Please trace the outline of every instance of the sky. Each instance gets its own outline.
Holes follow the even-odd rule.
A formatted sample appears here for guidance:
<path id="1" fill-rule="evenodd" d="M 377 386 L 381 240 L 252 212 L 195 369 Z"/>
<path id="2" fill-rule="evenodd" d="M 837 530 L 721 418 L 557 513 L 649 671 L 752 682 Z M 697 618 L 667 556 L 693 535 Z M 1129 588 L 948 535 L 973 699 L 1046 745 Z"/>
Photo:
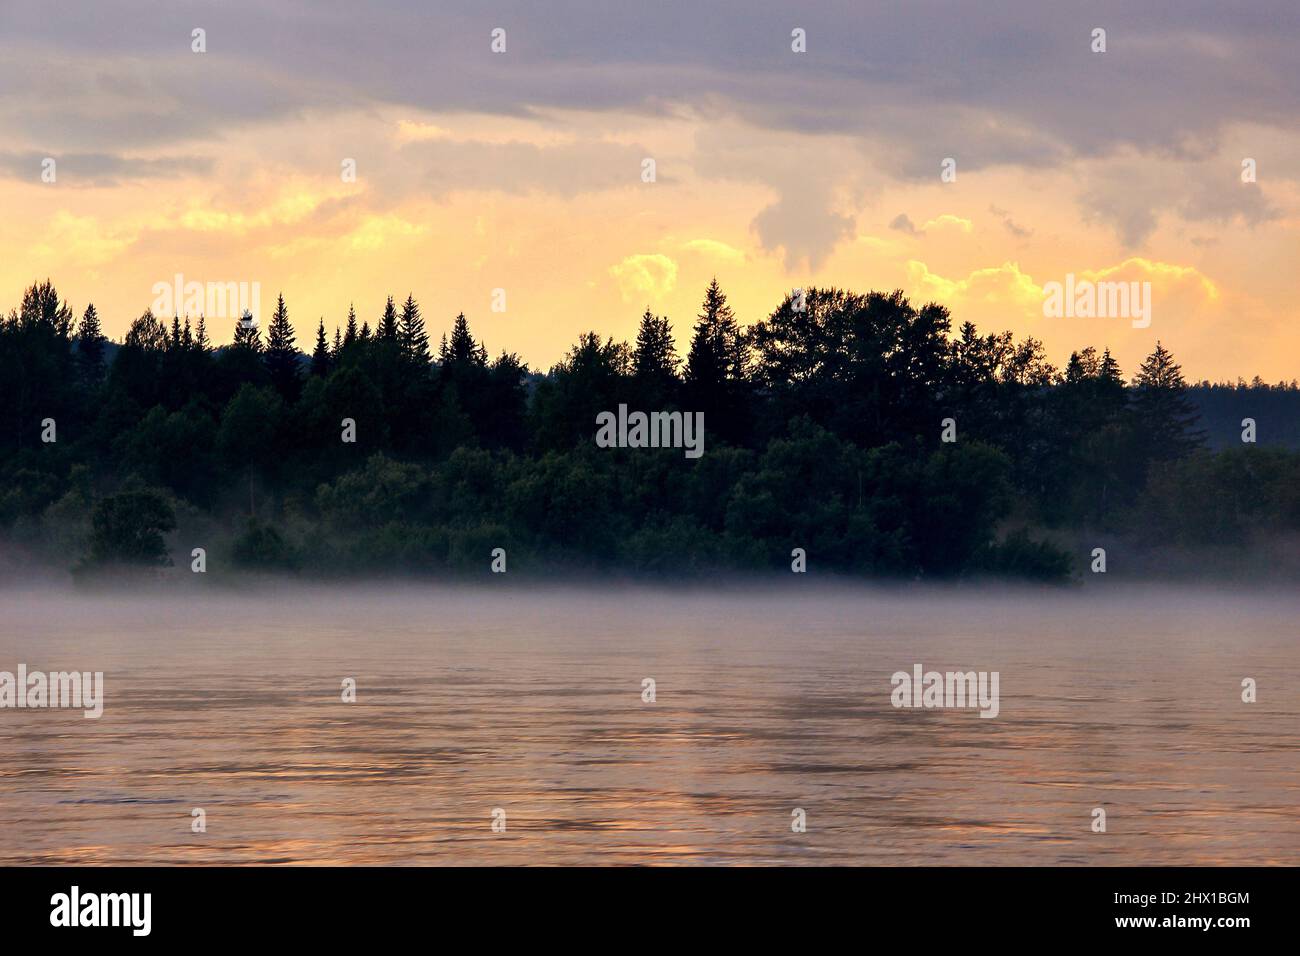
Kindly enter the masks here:
<path id="1" fill-rule="evenodd" d="M 462 310 L 491 352 L 515 351 L 534 368 L 548 369 L 587 329 L 630 340 L 646 307 L 671 319 L 683 352 L 707 282 L 716 275 L 743 325 L 762 320 L 796 287 L 902 290 L 917 303 L 942 302 L 960 322 L 1039 338 L 1058 367 L 1074 348 L 1110 346 L 1129 375 L 1160 339 L 1193 379 L 1300 378 L 1300 90 L 1300 7 L 1295 0 L 1059 3 L 722 0 L 435 2 L 53 0 L 43 5 L 0 0 L 0 309 L 9 310 L 32 281 L 49 277 L 78 313 L 92 300 L 112 338 L 158 299 L 158 283 L 258 283 L 266 316 L 281 291 L 304 349 L 322 317 L 331 333 L 352 304 L 374 326 L 388 295 L 417 298 L 435 341 Z M 1150 282 L 1150 324 L 1117 317 L 1044 316 L 1044 286 L 1074 280 Z M 233 316 L 207 318 L 217 343 L 231 340 Z"/>

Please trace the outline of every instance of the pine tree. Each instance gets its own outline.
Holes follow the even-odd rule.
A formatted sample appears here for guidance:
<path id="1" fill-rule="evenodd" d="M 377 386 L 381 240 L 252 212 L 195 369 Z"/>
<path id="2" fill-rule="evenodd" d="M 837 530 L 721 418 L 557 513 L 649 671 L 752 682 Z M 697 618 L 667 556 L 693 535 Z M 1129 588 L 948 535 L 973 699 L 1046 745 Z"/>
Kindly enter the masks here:
<path id="1" fill-rule="evenodd" d="M 311 376 L 323 377 L 328 374 L 331 362 L 331 355 L 326 335 L 322 317 L 319 323 L 315 347 L 312 355 L 310 371 Z"/>
<path id="2" fill-rule="evenodd" d="M 409 294 L 401 312 L 399 332 L 403 353 L 420 368 L 425 368 L 430 364 L 429 340 L 419 308 L 412 295 Z"/>
<path id="3" fill-rule="evenodd" d="M 357 342 L 363 344 L 368 343 L 371 338 L 371 331 L 368 322 L 363 322 L 361 329 L 357 337 Z"/>
<path id="4" fill-rule="evenodd" d="M 77 334 L 77 350 L 83 376 L 88 383 L 96 384 L 102 379 L 104 372 L 104 350 L 105 340 L 94 304 L 89 304 L 84 312 Z"/>
<path id="5" fill-rule="evenodd" d="M 1152 460 L 1165 460 L 1179 457 L 1202 444 L 1204 434 L 1195 428 L 1199 414 L 1186 396 L 1186 386 L 1180 366 L 1174 362 L 1172 354 L 1158 341 L 1155 349 L 1143 363 L 1134 380 L 1133 408 L 1138 428 L 1144 439 L 1144 446 Z"/>
<path id="6" fill-rule="evenodd" d="M 340 328 L 336 325 L 334 337 L 330 355 L 332 362 L 337 362 L 339 356 L 342 350 L 342 342 Z"/>
<path id="7" fill-rule="evenodd" d="M 264 360 L 273 386 L 282 397 L 291 402 L 297 399 L 301 386 L 298 353 L 295 344 L 295 334 L 290 321 L 282 293 L 278 298 L 277 306 L 270 323 Z"/>

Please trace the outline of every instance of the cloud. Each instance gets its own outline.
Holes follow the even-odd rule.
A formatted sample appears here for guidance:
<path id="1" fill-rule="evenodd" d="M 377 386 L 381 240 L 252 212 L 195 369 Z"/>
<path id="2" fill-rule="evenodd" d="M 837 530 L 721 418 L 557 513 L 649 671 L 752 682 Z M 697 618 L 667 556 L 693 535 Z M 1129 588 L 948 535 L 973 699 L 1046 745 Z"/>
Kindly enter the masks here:
<path id="1" fill-rule="evenodd" d="M 1229 124 L 1254 122 L 1281 129 L 1293 122 L 1300 96 L 1291 66 L 1300 28 L 1293 0 L 1259 0 L 1229 18 L 1213 4 L 1133 4 L 1124 0 L 1099 0 L 1086 22 L 1035 0 L 1007 0 L 995 8 L 929 2 L 814 6 L 799 13 L 810 43 L 806 55 L 789 52 L 789 5 L 771 0 L 718 0 L 701 21 L 696 0 L 593 6 L 584 0 L 497 0 L 488 16 L 476 5 L 442 5 L 431 22 L 426 0 L 391 0 L 383 5 L 317 4 L 309 17 L 287 16 L 284 2 L 228 0 L 219 5 L 172 4 L 163 14 L 151 0 L 68 0 L 53 19 L 38 5 L 9 5 L 0 54 L 0 125 L 30 140 L 97 142 L 113 151 L 134 143 L 222 137 L 235 126 L 336 109 L 386 103 L 438 111 L 529 115 L 540 110 L 576 108 L 666 116 L 682 105 L 770 129 L 855 136 L 873 142 L 897 175 L 928 178 L 942 156 L 956 156 L 963 171 L 1008 163 L 1033 168 L 1131 149 L 1168 155 L 1205 156 Z M 1107 24 L 1111 50 L 1099 56 L 1088 49 L 1092 22 Z M 189 53 L 189 30 L 200 15 L 208 34 L 208 53 Z M 508 53 L 488 53 L 489 31 L 497 24 L 508 25 Z"/>
<path id="2" fill-rule="evenodd" d="M 974 227 L 971 220 L 952 214 L 942 214 L 925 222 L 921 227 L 917 227 L 906 213 L 900 213 L 889 224 L 889 228 L 913 236 L 923 236 L 930 230 L 946 228 L 954 228 L 963 233 L 970 233 Z"/>
<path id="3" fill-rule="evenodd" d="M 923 231 L 937 228 L 952 227 L 964 233 L 971 233 L 973 226 L 971 220 L 951 214 L 943 214 L 928 221 L 921 227 Z"/>
<path id="4" fill-rule="evenodd" d="M 889 228 L 895 230 L 903 232 L 909 235 L 918 235 L 918 230 L 910 218 L 906 213 L 899 213 L 889 224 Z"/>
<path id="5" fill-rule="evenodd" d="M 354 230 L 347 239 L 352 250 L 369 252 L 379 250 L 394 240 L 414 237 L 426 234 L 429 230 L 429 226 L 409 222 L 395 215 L 369 217 Z"/>
<path id="6" fill-rule="evenodd" d="M 137 234 L 130 230 L 107 227 L 94 216 L 77 216 L 61 209 L 51 217 L 47 229 L 36 244 L 35 251 L 39 256 L 55 260 L 62 266 L 74 263 L 89 267 L 101 266 L 116 259 L 136 242 Z"/>
<path id="7" fill-rule="evenodd" d="M 1085 270 L 1080 274 L 1085 278 L 1093 281 L 1104 280 L 1135 280 L 1152 281 L 1167 289 L 1178 287 L 1190 290 L 1206 300 L 1217 300 L 1220 294 L 1216 284 L 1196 268 L 1151 260 L 1141 257 L 1132 257 L 1115 265 L 1095 270 Z"/>
<path id="8" fill-rule="evenodd" d="M 36 152 L 1 152 L 0 157 L 0 173 L 11 178 L 42 184 L 43 164 L 47 157 L 55 160 L 56 184 L 62 187 L 109 187 L 128 182 L 175 179 L 210 174 L 213 162 L 206 157 L 188 156 L 146 158 L 102 153 L 43 154 Z"/>
<path id="9" fill-rule="evenodd" d="M 683 250 L 693 252 L 726 262 L 738 264 L 744 262 L 746 257 L 744 252 L 726 243 L 716 240 L 704 238 L 688 240 L 681 245 Z"/>
<path id="10" fill-rule="evenodd" d="M 425 123 L 407 120 L 400 120 L 395 138 L 399 144 L 449 138 L 451 134 L 449 130 L 431 123 Z"/>
<path id="11" fill-rule="evenodd" d="M 592 7 L 586 0 L 497 0 L 487 15 L 476 5 L 443 5 L 431 22 L 425 0 L 397 0 L 366 7 L 336 2 L 313 5 L 311 17 L 286 16 L 287 2 L 228 0 L 219 5 L 174 3 L 163 12 L 150 0 L 67 0 L 56 22 L 37 5 L 10 5 L 0 43 L 0 128 L 10 149 L 110 157 L 141 149 L 273 138 L 276 125 L 394 108 L 441 117 L 435 121 L 407 120 L 395 133 L 399 144 L 428 147 L 421 188 L 551 192 L 568 196 L 618 185 L 632 149 L 609 142 L 544 151 L 538 145 L 449 143 L 457 118 L 474 115 L 544 120 L 567 111 L 666 120 L 688 115 L 708 124 L 733 121 L 748 129 L 748 155 L 762 155 L 767 137 L 794 134 L 810 144 L 809 152 L 765 179 L 780 195 L 752 221 L 766 249 L 783 250 L 788 268 L 823 261 L 847 230 L 853 212 L 842 200 L 856 173 L 824 164 L 810 137 L 851 140 L 861 165 L 903 182 L 936 182 L 941 158 L 956 157 L 961 179 L 998 166 L 1038 171 L 1131 154 L 1162 161 L 1167 184 L 1185 181 L 1178 167 L 1215 157 L 1235 127 L 1290 131 L 1300 107 L 1300 85 L 1291 66 L 1300 31 L 1294 0 L 1260 0 L 1228 18 L 1211 4 L 1145 4 L 1100 0 L 1089 15 L 1108 26 L 1110 50 L 1090 52 L 1089 24 L 1035 0 L 1008 0 L 995 8 L 948 4 L 814 5 L 800 14 L 810 42 L 807 54 L 790 53 L 788 5 L 773 0 L 719 0 L 701 22 L 694 0 Z M 1078 196 L 1091 218 L 1114 227 L 1130 247 L 1146 241 L 1166 214 L 1198 221 L 1258 223 L 1274 215 L 1258 190 L 1253 198 L 1210 184 L 1188 197 L 1147 203 L 1142 194 L 1104 181 L 1089 183 Z M 101 172 L 99 182 L 186 174 L 163 165 Z M 209 52 L 191 54 L 188 35 L 201 9 Z M 508 25 L 508 53 L 489 53 L 489 33 L 498 23 Z M 797 190 L 800 177 L 830 184 L 816 205 Z M 1003 227 L 1017 238 L 1029 232 L 1007 218 Z"/>
<path id="12" fill-rule="evenodd" d="M 1019 311 L 1027 309 L 1041 309 L 1043 290 L 1016 262 L 1006 261 L 999 266 L 977 269 L 960 278 L 948 278 L 932 272 L 925 263 L 917 260 L 908 260 L 907 267 L 910 288 L 921 291 L 919 297 L 938 301 L 956 310 L 966 303 L 975 303 L 1010 306 Z"/>
<path id="13" fill-rule="evenodd" d="M 657 254 L 632 254 L 609 268 L 608 272 L 616 281 L 624 302 L 651 300 L 667 295 L 675 287 L 678 271 L 677 264 L 667 255 Z"/>
<path id="14" fill-rule="evenodd" d="M 388 166 L 389 176 L 403 175 L 404 182 L 385 181 L 390 193 L 416 191 L 423 195 L 470 191 L 487 191 L 517 194 L 540 192 L 568 197 L 610 189 L 642 187 L 639 164 L 646 154 L 645 148 L 591 140 L 543 146 L 519 141 L 499 143 L 470 140 L 460 141 L 441 137 L 410 142 L 401 148 L 401 167 Z M 662 174 L 656 187 L 667 181 Z"/>
<path id="15" fill-rule="evenodd" d="M 1101 221 L 1113 227 L 1126 247 L 1137 248 L 1145 244 L 1159 226 L 1162 217 L 1173 214 L 1187 222 L 1236 223 L 1253 226 L 1279 218 L 1281 212 L 1269 201 L 1261 185 L 1240 183 L 1240 168 L 1224 164 L 1217 155 L 1204 162 L 1179 164 L 1177 174 L 1173 176 L 1170 163 L 1134 157 L 1085 166 L 1079 174 L 1084 183 L 1078 199 L 1086 221 Z"/>
<path id="16" fill-rule="evenodd" d="M 1008 211 L 994 204 L 989 206 L 989 211 L 1001 220 L 1003 225 L 1007 232 L 1017 238 L 1027 238 L 1033 234 L 1033 230 L 1022 226 L 1015 222 Z"/>
<path id="17" fill-rule="evenodd" d="M 766 250 L 783 252 L 784 266 L 790 272 L 804 263 L 809 270 L 816 270 L 839 242 L 852 236 L 854 231 L 854 217 L 834 211 L 826 185 L 807 182 L 800 187 L 793 187 L 756 216 L 750 225 Z"/>

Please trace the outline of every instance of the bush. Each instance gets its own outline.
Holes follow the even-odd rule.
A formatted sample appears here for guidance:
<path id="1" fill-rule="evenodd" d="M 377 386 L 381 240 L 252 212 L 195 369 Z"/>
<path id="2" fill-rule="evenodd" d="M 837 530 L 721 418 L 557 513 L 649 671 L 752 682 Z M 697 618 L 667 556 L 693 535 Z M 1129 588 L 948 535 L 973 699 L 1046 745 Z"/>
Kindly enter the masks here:
<path id="1" fill-rule="evenodd" d="M 156 492 L 147 490 L 131 490 L 101 499 L 96 505 L 91 520 L 91 537 L 88 563 L 97 565 L 118 564 L 153 566 L 170 566 L 172 562 L 167 553 L 163 536 L 177 527 L 174 512 L 169 500 Z"/>
<path id="2" fill-rule="evenodd" d="M 975 565 L 978 570 L 990 574 L 1052 582 L 1064 581 L 1073 571 L 1073 560 L 1070 554 L 1047 542 L 1033 540 L 1023 528 L 1008 535 L 1003 541 L 988 546 L 979 557 Z"/>
<path id="3" fill-rule="evenodd" d="M 270 525 L 259 523 L 256 518 L 250 518 L 244 532 L 235 540 L 232 550 L 232 559 L 237 566 L 249 569 L 272 570 L 285 570 L 297 568 L 298 563 L 295 553 L 276 528 Z"/>

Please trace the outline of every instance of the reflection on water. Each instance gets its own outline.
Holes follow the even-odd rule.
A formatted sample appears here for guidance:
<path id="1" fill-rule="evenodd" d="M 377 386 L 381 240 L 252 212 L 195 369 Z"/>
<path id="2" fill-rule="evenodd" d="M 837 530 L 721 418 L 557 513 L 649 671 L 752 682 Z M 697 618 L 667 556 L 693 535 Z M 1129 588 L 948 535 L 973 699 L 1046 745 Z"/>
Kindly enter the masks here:
<path id="1" fill-rule="evenodd" d="M 260 596 L 95 597 L 49 592 L 0 592 L 0 669 L 103 670 L 107 689 L 103 718 L 85 721 L 79 711 L 0 710 L 0 863 L 604 864 L 609 863 L 1028 864 L 1295 864 L 1299 852 L 1300 598 L 1184 592 L 1001 594 L 827 590 L 706 593 L 593 587 L 586 591 L 443 590 L 418 588 L 268 591 Z M 894 710 L 889 675 L 917 663 L 927 668 L 1000 671 L 1001 713 L 990 721 L 974 711 Z M 1242 677 L 1259 681 L 1258 703 L 1240 702 Z M 1091 810 L 1106 807 L 1108 833 L 1091 833 Z M 344 677 L 357 679 L 357 703 L 339 701 Z M 207 833 L 191 833 L 191 809 L 206 810 Z M 791 810 L 807 812 L 808 832 L 791 833 Z M 491 812 L 505 809 L 507 832 L 492 833 Z M 657 681 L 655 703 L 640 700 L 645 677 Z"/>

